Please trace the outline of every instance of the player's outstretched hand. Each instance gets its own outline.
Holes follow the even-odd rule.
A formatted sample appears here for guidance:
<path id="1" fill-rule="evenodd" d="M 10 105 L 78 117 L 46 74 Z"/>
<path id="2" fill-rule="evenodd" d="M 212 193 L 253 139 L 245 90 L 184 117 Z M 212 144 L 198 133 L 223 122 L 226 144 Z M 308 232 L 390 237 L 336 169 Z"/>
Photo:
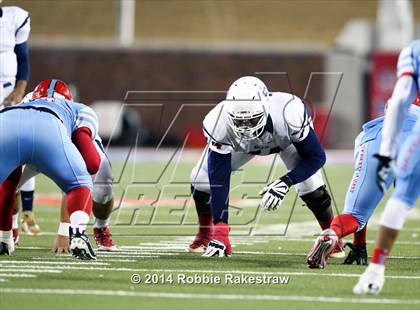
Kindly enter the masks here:
<path id="1" fill-rule="evenodd" d="M 285 196 L 288 192 L 291 185 L 292 184 L 289 177 L 285 176 L 272 182 L 262 189 L 262 190 L 259 194 L 262 196 L 262 200 L 259 206 L 268 211 L 275 210 L 280 207 L 283 201 Z"/>
<path id="2" fill-rule="evenodd" d="M 59 254 L 66 253 L 70 253 L 69 248 L 69 236 L 57 235 L 55 239 L 54 244 L 51 250 L 51 252 Z"/>
<path id="3" fill-rule="evenodd" d="M 384 193 L 387 191 L 386 181 L 390 175 L 393 175 L 394 171 L 392 158 L 378 154 L 375 154 L 374 157 L 378 160 L 378 164 L 376 174 L 376 182 L 381 191 Z"/>
<path id="4" fill-rule="evenodd" d="M 12 106 L 22 101 L 24 94 L 25 93 L 23 93 L 17 89 L 16 89 L 10 93 L 4 100 L 3 103 L 5 107 Z"/>

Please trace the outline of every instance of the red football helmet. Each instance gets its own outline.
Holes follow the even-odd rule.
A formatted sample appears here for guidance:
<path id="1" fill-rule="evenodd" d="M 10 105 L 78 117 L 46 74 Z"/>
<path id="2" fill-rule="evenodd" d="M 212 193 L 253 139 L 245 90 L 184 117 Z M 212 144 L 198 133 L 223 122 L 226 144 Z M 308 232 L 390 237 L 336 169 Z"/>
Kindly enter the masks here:
<path id="1" fill-rule="evenodd" d="M 49 80 L 44 80 L 38 84 L 35 88 L 33 92 L 32 99 L 47 98 L 63 98 L 68 100 L 72 100 L 73 98 L 69 88 L 66 83 L 60 80 L 53 79 Z"/>

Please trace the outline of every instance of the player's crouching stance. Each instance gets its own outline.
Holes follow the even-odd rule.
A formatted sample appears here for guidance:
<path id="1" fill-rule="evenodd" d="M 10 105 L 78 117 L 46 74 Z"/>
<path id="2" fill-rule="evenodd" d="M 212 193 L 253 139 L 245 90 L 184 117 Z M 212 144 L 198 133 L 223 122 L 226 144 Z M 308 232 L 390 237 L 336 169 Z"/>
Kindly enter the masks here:
<path id="1" fill-rule="evenodd" d="M 383 191 L 386 187 L 386 181 L 392 172 L 393 159 L 398 151 L 395 189 L 387 203 L 381 216 L 379 232 L 369 265 L 360 277 L 358 282 L 353 289 L 354 294 L 379 294 L 383 287 L 385 280 L 385 265 L 390 252 L 397 237 L 404 224 L 406 216 L 413 207 L 420 194 L 420 115 L 418 115 L 415 124 L 399 151 L 396 148 L 399 134 L 402 130 L 407 111 L 413 101 L 420 91 L 420 40 L 416 40 L 402 50 L 399 56 L 397 72 L 398 79 L 394 87 L 393 93 L 388 102 L 388 108 L 385 115 L 383 134 L 379 153 L 375 156 L 379 162 L 377 169 L 377 183 Z"/>
<path id="2" fill-rule="evenodd" d="M 112 170 L 110 162 L 108 158 L 103 150 L 102 146 L 98 147 L 98 152 L 101 156 L 101 163 L 98 173 L 92 176 L 93 185 L 92 196 L 93 207 L 92 208 L 93 214 L 95 218 L 93 225 L 93 235 L 96 242 L 98 251 L 116 251 L 117 248 L 112 239 L 112 235 L 109 226 L 110 217 L 113 207 L 114 200 L 112 186 Z M 65 202 L 66 202 L 65 197 L 63 197 L 61 211 L 60 224 L 56 238 L 51 252 L 60 253 L 67 253 L 68 251 L 69 230 L 67 228 L 69 224 L 69 219 Z"/>
<path id="3" fill-rule="evenodd" d="M 257 155 L 263 156 L 278 153 L 288 169 L 288 173 L 269 184 L 261 191 L 262 199 L 260 206 L 267 211 L 276 210 L 281 204 L 290 187 L 294 185 L 299 195 L 316 217 L 322 229 L 328 228 L 333 217 L 330 198 L 319 170 L 324 164 L 326 159 L 324 151 L 312 128 L 311 119 L 302 100 L 291 94 L 279 92 L 269 93 L 263 82 L 255 77 L 242 77 L 233 83 L 229 89 L 226 99 L 211 110 L 203 121 L 203 128 L 208 140 L 208 149 L 206 148 L 200 160 L 191 173 L 191 188 L 198 215 L 199 229 L 194 241 L 189 247 L 189 252 L 204 253 L 203 256 L 230 256 L 232 252 L 229 236 L 230 228 L 228 224 L 228 202 L 231 174 Z"/>
<path id="4" fill-rule="evenodd" d="M 44 80 L 36 87 L 31 101 L 7 108 L 0 112 L 0 178 L 1 185 L 0 192 L 0 254 L 12 255 L 14 248 L 11 229 L 12 225 L 12 214 L 16 190 L 22 174 L 22 166 L 26 164 L 30 165 L 52 179 L 67 195 L 67 210 L 70 216 L 70 250 L 75 257 L 85 260 L 95 259 L 96 256 L 85 233 L 92 207 L 92 199 L 91 195 L 92 181 L 90 174 L 94 174 L 98 171 L 100 163 L 100 157 L 93 142 L 97 129 L 96 116 L 92 110 L 85 105 L 73 102 L 71 94 L 66 84 L 58 80 Z M 77 126 L 76 115 L 83 112 L 90 116 L 85 118 L 85 122 Z"/>

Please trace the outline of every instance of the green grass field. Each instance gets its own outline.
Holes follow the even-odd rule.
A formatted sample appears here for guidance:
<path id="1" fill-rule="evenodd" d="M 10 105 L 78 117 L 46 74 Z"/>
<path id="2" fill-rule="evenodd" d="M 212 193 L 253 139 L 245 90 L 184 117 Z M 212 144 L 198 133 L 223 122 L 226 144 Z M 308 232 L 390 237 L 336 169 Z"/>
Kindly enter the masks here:
<path id="1" fill-rule="evenodd" d="M 163 163 L 155 162 L 127 165 L 124 169 L 122 164 L 114 163 L 116 197 L 124 197 L 121 204 L 117 198 L 112 218 L 112 231 L 120 252 L 98 253 L 98 260 L 91 262 L 80 262 L 69 256 L 49 253 L 58 224 L 59 207 L 50 204 L 36 206 L 35 212 L 43 234 L 36 237 L 22 235 L 20 245 L 14 257 L 0 257 L 0 309 L 258 309 L 314 309 L 332 307 L 342 309 L 420 309 L 420 220 L 418 207 L 410 216 L 389 261 L 385 288 L 380 296 L 356 297 L 351 291 L 364 266 L 341 266 L 342 259 L 330 259 L 326 270 L 311 270 L 306 267 L 305 258 L 313 243 L 314 235 L 320 231 L 308 209 L 298 200 L 294 207 L 295 193 L 291 190 L 282 208 L 272 213 L 261 212 L 256 208 L 258 191 L 267 179 L 281 174 L 281 168 L 270 171 L 270 166 L 252 162 L 232 178 L 233 184 L 231 218 L 234 250 L 232 258 L 208 259 L 184 251 L 195 230 L 195 211 L 189 197 L 188 177 L 193 163 L 181 161 L 179 165 L 170 165 L 165 172 Z M 352 173 L 352 165 L 329 165 L 325 170 L 337 209 L 342 209 L 346 189 Z M 288 284 L 243 284 L 225 283 L 225 277 L 240 276 L 265 276 L 287 277 Z M 57 187 L 41 175 L 37 180 L 37 197 L 60 197 Z M 178 283 L 179 277 L 195 276 L 220 277 L 221 284 L 198 284 Z M 370 223 L 368 235 L 370 251 L 377 232 L 377 224 L 382 204 Z M 132 274 L 141 276 L 141 284 L 132 283 Z M 151 204 L 157 197 L 162 201 Z M 149 280 L 158 284 L 144 283 Z"/>

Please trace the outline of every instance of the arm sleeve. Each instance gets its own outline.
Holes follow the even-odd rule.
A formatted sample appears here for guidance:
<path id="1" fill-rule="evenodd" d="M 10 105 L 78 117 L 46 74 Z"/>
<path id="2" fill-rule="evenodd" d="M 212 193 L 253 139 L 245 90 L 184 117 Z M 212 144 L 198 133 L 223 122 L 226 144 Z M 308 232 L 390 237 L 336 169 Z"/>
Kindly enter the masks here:
<path id="1" fill-rule="evenodd" d="M 85 127 L 81 127 L 74 131 L 72 135 L 72 140 L 75 145 L 81 154 L 86 164 L 88 172 L 91 174 L 95 174 L 99 170 L 101 159 L 99 154 L 97 150 L 91 137 L 92 134 L 89 128 Z"/>
<path id="2" fill-rule="evenodd" d="M 24 42 L 16 45 L 15 46 L 14 51 L 16 55 L 17 59 L 17 65 L 18 63 L 17 69 L 16 80 L 23 80 L 27 81 L 29 77 L 29 51 L 27 41 Z"/>
<path id="3" fill-rule="evenodd" d="M 221 221 L 227 223 L 228 219 L 228 208 L 231 170 L 231 154 L 221 154 L 213 151 L 209 148 L 208 159 L 208 170 L 210 185 L 211 196 L 210 203 L 214 221 L 214 223 L 221 222 Z"/>
<path id="4" fill-rule="evenodd" d="M 397 81 L 394 88 L 393 93 L 387 104 L 388 107 L 385 115 L 384 126 L 382 132 L 382 139 L 379 154 L 383 156 L 392 157 L 394 156 L 395 148 L 399 132 L 402 127 L 406 113 L 410 106 L 417 96 L 418 88 L 412 75 L 403 73 Z"/>
<path id="5" fill-rule="evenodd" d="M 296 167 L 286 175 L 292 180 L 293 184 L 296 184 L 304 181 L 310 177 L 314 174 L 325 164 L 326 160 L 326 155 L 322 146 L 313 129 L 310 128 L 307 135 L 305 139 L 299 142 L 295 142 L 293 143 L 301 159 Z"/>
<path id="6" fill-rule="evenodd" d="M 95 112 L 90 108 L 90 107 L 86 106 L 80 110 L 77 114 L 76 124 L 76 128 L 80 128 L 85 127 L 90 129 L 92 135 L 92 139 L 96 139 L 95 138 L 98 133 L 99 128 L 97 116 Z"/>

